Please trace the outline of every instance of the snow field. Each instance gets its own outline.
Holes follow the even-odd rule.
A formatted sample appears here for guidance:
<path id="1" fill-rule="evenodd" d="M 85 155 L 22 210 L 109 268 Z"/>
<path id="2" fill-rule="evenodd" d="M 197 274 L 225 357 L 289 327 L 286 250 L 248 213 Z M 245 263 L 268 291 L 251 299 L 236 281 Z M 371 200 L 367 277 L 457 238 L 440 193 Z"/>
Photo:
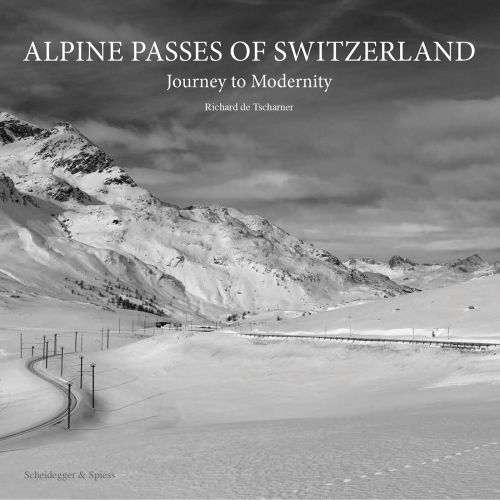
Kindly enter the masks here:
<path id="1" fill-rule="evenodd" d="M 416 339 L 431 339 L 433 329 L 436 333 L 436 339 L 446 340 L 450 331 L 450 340 L 465 340 L 491 342 L 500 342 L 500 318 L 498 314 L 498 302 L 500 298 L 500 275 L 492 275 L 463 283 L 407 295 L 357 304 L 290 320 L 270 321 L 263 323 L 243 323 L 239 331 L 259 333 L 312 334 L 351 335 L 407 338 L 412 339 L 414 330 Z"/>
<path id="2" fill-rule="evenodd" d="M 416 347 L 366 347 L 299 340 L 255 342 L 225 333 L 169 332 L 105 351 L 84 352 L 85 360 L 96 362 L 96 411 L 89 411 L 89 376 L 85 374 L 85 394 L 81 417 L 75 419 L 71 433 L 56 427 L 37 437 L 10 444 L 3 443 L 0 455 L 0 477 L 3 497 L 35 496 L 40 497 L 95 496 L 200 498 L 247 497 L 311 498 L 393 496 L 442 496 L 441 487 L 463 496 L 491 495 L 497 484 L 487 476 L 498 465 L 497 426 L 499 361 L 494 353 L 475 354 Z M 103 481 L 25 481 L 21 495 L 18 486 L 24 470 L 109 470 L 117 477 Z M 79 355 L 69 354 L 65 375 L 78 385 Z M 442 384 L 451 377 L 475 374 L 480 369 L 486 375 L 480 380 L 466 379 L 469 385 Z M 57 364 L 49 360 L 49 368 L 57 372 Z"/>

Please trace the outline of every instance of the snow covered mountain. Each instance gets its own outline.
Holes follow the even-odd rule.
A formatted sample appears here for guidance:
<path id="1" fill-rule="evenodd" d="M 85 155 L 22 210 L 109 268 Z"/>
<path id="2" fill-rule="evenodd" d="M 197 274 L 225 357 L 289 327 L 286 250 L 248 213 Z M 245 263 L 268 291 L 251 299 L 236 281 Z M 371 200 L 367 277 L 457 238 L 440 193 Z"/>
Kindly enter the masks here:
<path id="1" fill-rule="evenodd" d="M 386 297 L 412 292 L 412 288 L 394 282 L 373 270 L 362 271 L 347 267 L 329 252 L 296 238 L 259 216 L 244 214 L 235 209 L 218 206 L 192 206 L 184 209 L 163 202 L 135 183 L 132 178 L 98 147 L 69 124 L 63 123 L 47 130 L 5 113 L 0 113 L 0 294 L 25 293 L 42 294 L 114 308 L 123 305 L 163 311 L 178 317 L 188 313 L 210 318 L 221 318 L 229 313 L 258 312 L 279 309 L 306 310 L 325 307 L 335 302 L 371 297 Z"/>
<path id="2" fill-rule="evenodd" d="M 343 263 L 352 270 L 358 270 L 365 273 L 370 272 L 375 272 L 383 274 L 398 283 L 409 285 L 418 289 L 430 289 L 467 281 L 472 279 L 497 273 L 499 268 L 497 264 L 490 264 L 476 254 L 445 263 L 435 264 L 419 264 L 407 258 L 395 255 L 387 262 L 382 262 L 369 258 L 351 258 Z"/>

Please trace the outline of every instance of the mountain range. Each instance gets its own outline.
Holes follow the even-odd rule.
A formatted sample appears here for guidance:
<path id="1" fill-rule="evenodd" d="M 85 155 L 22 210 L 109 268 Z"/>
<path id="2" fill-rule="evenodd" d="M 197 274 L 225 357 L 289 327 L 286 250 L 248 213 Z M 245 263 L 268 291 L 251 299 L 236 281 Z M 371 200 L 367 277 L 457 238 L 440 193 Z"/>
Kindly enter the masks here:
<path id="1" fill-rule="evenodd" d="M 500 263 L 490 264 L 476 253 L 467 257 L 441 263 L 417 263 L 408 258 L 395 255 L 387 262 L 383 262 L 370 258 L 351 258 L 344 261 L 344 265 L 350 269 L 362 272 L 375 272 L 384 274 L 397 283 L 408 285 L 419 290 L 436 288 L 462 282 L 481 277 L 498 273 L 500 269 Z"/>
<path id="2" fill-rule="evenodd" d="M 395 282 L 382 273 L 347 266 L 329 252 L 293 236 L 260 216 L 245 214 L 235 209 L 222 206 L 193 206 L 182 208 L 162 201 L 140 186 L 99 147 L 68 123 L 60 123 L 47 130 L 4 112 L 0 114 L 0 297 L 22 300 L 23 294 L 53 296 L 65 300 L 78 300 L 107 308 L 126 307 L 179 317 L 189 314 L 212 319 L 283 309 L 302 310 L 322 309 L 333 303 L 411 293 L 415 289 L 405 284 Z"/>

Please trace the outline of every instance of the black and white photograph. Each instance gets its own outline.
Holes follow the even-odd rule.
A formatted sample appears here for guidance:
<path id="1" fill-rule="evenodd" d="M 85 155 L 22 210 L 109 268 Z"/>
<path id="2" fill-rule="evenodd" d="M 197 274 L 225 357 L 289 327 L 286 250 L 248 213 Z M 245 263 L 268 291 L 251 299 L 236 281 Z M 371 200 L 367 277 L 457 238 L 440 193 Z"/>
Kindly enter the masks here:
<path id="1" fill-rule="evenodd" d="M 500 2 L 485 0 L 0 0 L 0 499 L 500 499 Z"/>

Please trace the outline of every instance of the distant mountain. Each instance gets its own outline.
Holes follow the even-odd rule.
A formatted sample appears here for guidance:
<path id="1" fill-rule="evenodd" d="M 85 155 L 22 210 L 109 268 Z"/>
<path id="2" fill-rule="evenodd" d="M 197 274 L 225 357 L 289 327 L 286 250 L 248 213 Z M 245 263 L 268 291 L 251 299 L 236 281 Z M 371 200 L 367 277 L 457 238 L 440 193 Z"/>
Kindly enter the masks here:
<path id="1" fill-rule="evenodd" d="M 392 269 L 397 268 L 410 268 L 416 266 L 417 264 L 409 259 L 401 257 L 401 256 L 396 255 L 392 257 L 391 258 L 388 263 L 390 268 Z"/>
<path id="2" fill-rule="evenodd" d="M 375 272 L 386 275 L 395 282 L 409 285 L 417 289 L 424 289 L 435 288 L 479 277 L 497 273 L 495 265 L 490 264 L 476 254 L 470 256 L 445 263 L 437 264 L 419 264 L 408 258 L 395 255 L 386 263 L 369 258 L 350 258 L 344 264 L 351 269 L 366 273 Z"/>
<path id="3" fill-rule="evenodd" d="M 21 120 L 7 113 L 0 113 L 0 290 L 49 295 L 65 300 L 87 301 L 102 307 L 140 307 L 179 316 L 187 312 L 208 318 L 220 318 L 230 313 L 257 312 L 278 309 L 306 310 L 325 307 L 335 302 L 371 297 L 384 297 L 413 292 L 412 288 L 395 282 L 371 270 L 367 273 L 347 267 L 335 256 L 293 236 L 259 216 L 244 214 L 235 209 L 221 206 L 191 206 L 184 209 L 161 201 L 142 188 L 104 152 L 70 124 L 62 123 L 50 129 L 45 129 Z"/>
<path id="4" fill-rule="evenodd" d="M 490 265 L 480 257 L 478 254 L 474 254 L 469 257 L 458 259 L 447 264 L 449 268 L 458 270 L 465 273 L 470 273 L 488 266 Z"/>

